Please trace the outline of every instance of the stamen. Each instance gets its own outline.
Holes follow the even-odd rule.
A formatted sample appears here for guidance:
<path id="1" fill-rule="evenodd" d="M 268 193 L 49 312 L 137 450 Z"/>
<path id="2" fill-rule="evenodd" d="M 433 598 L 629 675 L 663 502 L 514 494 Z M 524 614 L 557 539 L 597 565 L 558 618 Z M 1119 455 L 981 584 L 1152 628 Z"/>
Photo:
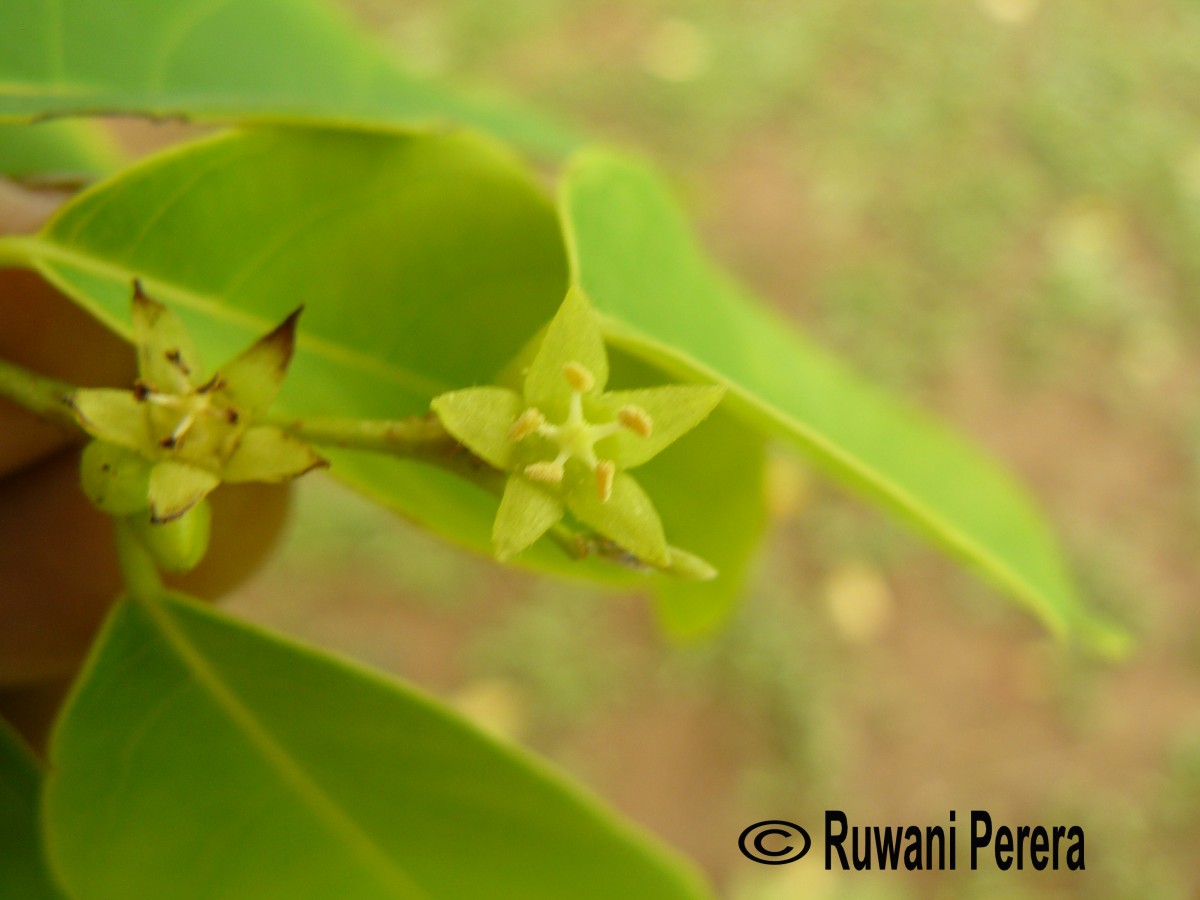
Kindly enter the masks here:
<path id="1" fill-rule="evenodd" d="M 651 435 L 653 428 L 653 421 L 647 411 L 637 405 L 627 405 L 619 410 L 617 416 L 618 420 L 622 426 L 642 438 L 646 438 Z"/>
<path id="2" fill-rule="evenodd" d="M 531 464 L 525 467 L 524 473 L 530 480 L 550 484 L 556 484 L 561 483 L 564 477 L 564 468 L 562 462 L 555 461 L 551 462 L 540 462 Z"/>
<path id="3" fill-rule="evenodd" d="M 546 425 L 546 421 L 543 414 L 537 408 L 529 408 L 519 416 L 510 428 L 507 438 L 510 442 L 518 442 Z"/>
<path id="4" fill-rule="evenodd" d="M 614 462 L 610 460 L 602 460 L 597 463 L 595 470 L 596 486 L 598 495 L 602 503 L 608 502 L 612 495 L 616 471 Z"/>
<path id="5" fill-rule="evenodd" d="M 167 449 L 173 449 L 186 434 L 193 424 L 195 420 L 195 412 L 188 412 L 180 421 L 168 437 L 160 441 L 160 445 Z"/>
<path id="6" fill-rule="evenodd" d="M 595 385 L 595 379 L 591 371 L 578 362 L 569 362 L 563 366 L 563 374 L 567 381 L 574 390 L 583 393 L 591 391 Z"/>

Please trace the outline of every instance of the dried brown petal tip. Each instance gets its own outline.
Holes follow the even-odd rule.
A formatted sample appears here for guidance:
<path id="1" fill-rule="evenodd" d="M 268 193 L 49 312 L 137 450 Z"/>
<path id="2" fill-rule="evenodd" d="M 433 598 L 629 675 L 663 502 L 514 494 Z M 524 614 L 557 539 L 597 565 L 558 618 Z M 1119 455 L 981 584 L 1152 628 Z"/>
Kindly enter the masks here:
<path id="1" fill-rule="evenodd" d="M 569 362 L 563 366 L 563 375 L 574 390 L 584 393 L 592 390 L 595 385 L 595 379 L 591 371 L 581 364 L 576 362 Z"/>
<path id="2" fill-rule="evenodd" d="M 626 405 L 619 410 L 617 416 L 618 420 L 623 427 L 642 438 L 646 438 L 651 435 L 653 428 L 653 420 L 647 411 L 640 406 L 632 405 Z"/>

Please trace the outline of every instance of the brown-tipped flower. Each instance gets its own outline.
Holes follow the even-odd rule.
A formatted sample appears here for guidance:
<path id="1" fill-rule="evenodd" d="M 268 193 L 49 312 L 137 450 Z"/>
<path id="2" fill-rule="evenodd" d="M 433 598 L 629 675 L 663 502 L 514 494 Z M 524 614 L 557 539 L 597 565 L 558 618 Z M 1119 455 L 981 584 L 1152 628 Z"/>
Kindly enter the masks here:
<path id="1" fill-rule="evenodd" d="M 653 420 L 647 411 L 639 406 L 630 404 L 623 407 L 618 411 L 617 418 L 622 426 L 640 437 L 645 438 L 649 437 L 653 430 Z"/>
<path id="2" fill-rule="evenodd" d="M 608 502 L 612 495 L 616 471 L 615 463 L 610 460 L 601 460 L 596 464 L 595 474 L 597 493 L 602 503 Z"/>
<path id="3" fill-rule="evenodd" d="M 591 391 L 595 385 L 595 377 L 589 369 L 577 362 L 568 362 L 563 367 L 563 374 L 573 390 L 583 393 Z"/>
<path id="4" fill-rule="evenodd" d="M 562 463 L 554 461 L 555 462 L 540 462 L 531 464 L 525 467 L 524 472 L 525 476 L 531 480 L 548 484 L 557 484 L 562 482 L 564 477 L 564 467 Z"/>
<path id="5" fill-rule="evenodd" d="M 537 409 L 532 407 L 525 410 L 516 420 L 510 428 L 507 437 L 510 442 L 519 442 L 546 424 L 543 414 Z"/>

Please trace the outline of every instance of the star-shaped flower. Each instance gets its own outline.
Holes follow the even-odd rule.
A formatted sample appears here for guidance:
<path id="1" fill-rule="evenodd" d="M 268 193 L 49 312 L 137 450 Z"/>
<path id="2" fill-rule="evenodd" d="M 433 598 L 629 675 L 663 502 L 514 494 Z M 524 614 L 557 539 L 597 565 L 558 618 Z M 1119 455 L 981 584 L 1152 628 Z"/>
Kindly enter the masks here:
<path id="1" fill-rule="evenodd" d="M 496 385 L 453 391 L 434 398 L 431 405 L 450 434 L 490 465 L 510 473 L 492 531 L 497 559 L 506 560 L 534 543 L 570 511 L 573 517 L 646 563 L 663 569 L 682 562 L 690 571 L 713 575 L 706 563 L 668 546 L 659 515 L 649 498 L 628 470 L 645 463 L 699 423 L 718 405 L 725 388 L 711 385 L 674 385 L 623 391 L 603 392 L 608 378 L 608 361 L 598 318 L 581 292 L 570 291 L 549 327 L 525 377 L 522 394 Z"/>
<path id="2" fill-rule="evenodd" d="M 149 521 L 157 525 L 175 521 L 202 501 L 220 482 L 282 482 L 327 463 L 306 444 L 275 427 L 255 423 L 270 406 L 282 385 L 293 351 L 298 308 L 285 321 L 209 377 L 203 379 L 194 346 L 181 321 L 163 305 L 149 298 L 135 281 L 132 314 L 139 375 L 133 389 L 77 389 L 67 399 L 81 427 L 97 440 L 84 452 L 83 479 L 85 490 L 98 506 L 113 515 L 132 515 L 149 510 Z"/>

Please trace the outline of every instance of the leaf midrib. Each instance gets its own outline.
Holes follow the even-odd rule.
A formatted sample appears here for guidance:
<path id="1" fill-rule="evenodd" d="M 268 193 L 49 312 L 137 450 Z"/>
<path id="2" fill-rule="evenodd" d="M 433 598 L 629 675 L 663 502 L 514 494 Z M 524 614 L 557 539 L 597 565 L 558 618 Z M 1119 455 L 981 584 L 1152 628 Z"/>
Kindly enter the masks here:
<path id="1" fill-rule="evenodd" d="M 432 900 L 431 896 L 414 882 L 388 856 L 386 852 L 311 776 L 300 763 L 277 741 L 178 626 L 170 613 L 161 602 L 153 600 L 131 601 L 147 615 L 169 648 L 177 657 L 187 672 L 243 735 L 249 745 L 269 763 L 285 785 L 290 786 L 305 805 L 313 812 L 316 819 L 342 840 L 344 844 L 375 872 L 381 883 L 406 900 Z"/>
<path id="2" fill-rule="evenodd" d="M 39 271 L 63 290 L 75 296 L 80 296 L 72 285 L 54 271 L 53 263 L 68 266 L 121 283 L 129 283 L 136 273 L 132 270 L 38 236 L 0 238 L 0 265 L 7 255 Z M 434 396 L 450 389 L 450 385 L 354 349 L 337 341 L 315 336 L 310 332 L 297 335 L 297 345 L 312 355 L 382 379 L 416 396 Z M 211 296 L 157 276 L 140 276 L 148 290 L 181 306 L 244 330 L 251 336 L 259 336 L 279 324 L 261 316 L 232 308 Z M 127 338 L 132 334 L 129 324 L 92 305 L 86 297 L 79 297 L 106 326 Z"/>

